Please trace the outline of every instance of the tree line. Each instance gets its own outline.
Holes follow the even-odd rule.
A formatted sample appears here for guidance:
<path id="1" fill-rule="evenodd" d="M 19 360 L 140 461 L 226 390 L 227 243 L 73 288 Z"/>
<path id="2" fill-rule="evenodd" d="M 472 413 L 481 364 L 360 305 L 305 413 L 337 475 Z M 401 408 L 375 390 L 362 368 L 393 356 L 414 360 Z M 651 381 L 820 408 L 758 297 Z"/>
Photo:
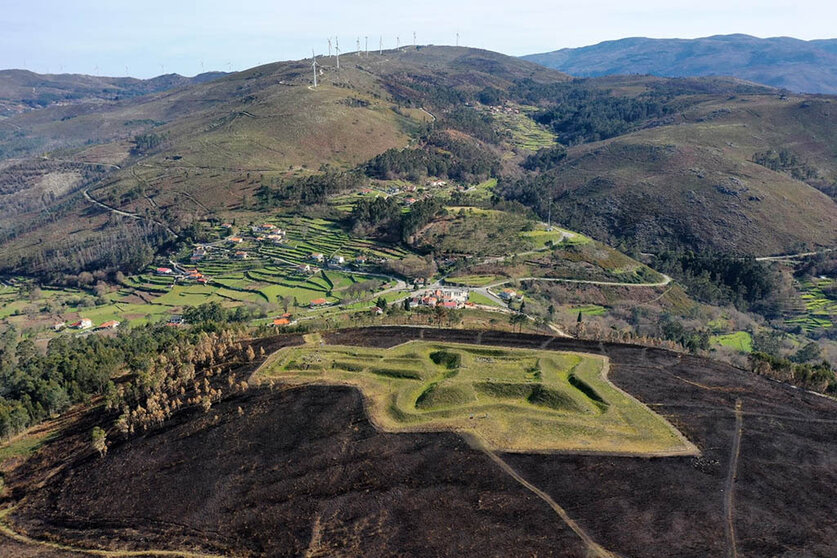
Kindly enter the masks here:
<path id="1" fill-rule="evenodd" d="M 195 386 L 195 372 L 221 363 L 238 354 L 245 360 L 253 358 L 234 340 L 240 332 L 238 323 L 251 317 L 246 309 L 227 310 L 214 303 L 187 309 L 184 315 L 193 325 L 187 328 L 174 328 L 163 325 L 148 325 L 119 332 L 115 337 L 95 335 L 55 337 L 44 351 L 38 349 L 31 338 L 22 336 L 12 327 L 0 334 L 0 437 L 8 437 L 97 395 L 105 396 L 108 408 L 120 410 L 120 422 L 126 432 L 144 428 L 152 422 L 187 404 L 210 402 L 220 394 L 208 391 L 203 385 Z"/>

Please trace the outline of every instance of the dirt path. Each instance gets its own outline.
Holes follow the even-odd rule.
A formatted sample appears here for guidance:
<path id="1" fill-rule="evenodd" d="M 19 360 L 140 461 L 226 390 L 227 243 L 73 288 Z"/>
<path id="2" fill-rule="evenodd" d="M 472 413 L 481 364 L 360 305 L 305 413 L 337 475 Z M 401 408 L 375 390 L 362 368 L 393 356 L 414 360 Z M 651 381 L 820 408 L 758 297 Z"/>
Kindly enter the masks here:
<path id="1" fill-rule="evenodd" d="M 730 463 L 725 484 L 725 498 L 724 503 L 726 522 L 726 533 L 728 545 L 727 558 L 736 558 L 737 554 L 734 521 L 734 487 L 737 474 L 737 469 L 740 452 L 740 446 L 743 427 L 743 422 L 742 403 L 741 399 L 737 399 L 735 406 L 735 430 L 732 443 Z"/>
<path id="2" fill-rule="evenodd" d="M 584 542 L 588 549 L 590 556 L 598 558 L 616 558 L 616 555 L 602 547 L 593 540 L 587 532 L 583 530 L 551 496 L 528 481 L 498 455 L 490 449 L 477 437 L 471 436 L 471 442 L 475 445 L 497 464 L 506 473 L 549 505 L 555 512 L 576 534 Z"/>
<path id="3" fill-rule="evenodd" d="M 157 550 L 144 550 L 140 551 L 122 550 L 117 551 L 97 549 L 90 549 L 66 545 L 55 542 L 34 539 L 13 530 L 4 519 L 14 509 L 8 508 L 0 512 L 0 535 L 22 544 L 70 552 L 96 556 L 117 557 L 158 557 L 162 556 L 188 558 L 225 558 L 221 555 L 187 551 Z"/>
<path id="4" fill-rule="evenodd" d="M 170 227 L 160 222 L 137 214 L 124 211 L 110 206 L 93 198 L 89 193 L 89 188 L 82 191 L 84 198 L 91 203 L 116 214 L 130 218 L 146 221 L 157 225 L 165 229 L 170 234 L 176 238 L 180 237 Z"/>

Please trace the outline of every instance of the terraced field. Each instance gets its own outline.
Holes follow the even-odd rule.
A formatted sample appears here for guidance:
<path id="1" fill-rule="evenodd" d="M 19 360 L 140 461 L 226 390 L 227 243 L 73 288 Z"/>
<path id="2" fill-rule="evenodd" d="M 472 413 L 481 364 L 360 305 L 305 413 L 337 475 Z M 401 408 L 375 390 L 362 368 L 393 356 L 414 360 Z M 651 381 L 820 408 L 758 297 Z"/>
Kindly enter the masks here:
<path id="1" fill-rule="evenodd" d="M 364 392 L 373 422 L 390 431 L 454 431 L 476 435 L 490 446 L 505 451 L 555 451 L 606 452 L 637 455 L 686 455 L 696 451 L 669 423 L 606 380 L 607 358 L 580 353 L 478 347 L 458 344 L 411 342 L 391 349 L 309 345 L 284 349 L 259 375 L 261 381 L 278 380 L 292 384 L 334 384 L 356 386 Z"/>
<path id="2" fill-rule="evenodd" d="M 801 297 L 805 304 L 805 312 L 788 319 L 785 323 L 800 325 L 805 332 L 834 327 L 833 319 L 837 312 L 837 302 L 824 294 L 823 288 L 834 284 L 834 279 L 819 278 L 800 283 L 802 291 Z"/>

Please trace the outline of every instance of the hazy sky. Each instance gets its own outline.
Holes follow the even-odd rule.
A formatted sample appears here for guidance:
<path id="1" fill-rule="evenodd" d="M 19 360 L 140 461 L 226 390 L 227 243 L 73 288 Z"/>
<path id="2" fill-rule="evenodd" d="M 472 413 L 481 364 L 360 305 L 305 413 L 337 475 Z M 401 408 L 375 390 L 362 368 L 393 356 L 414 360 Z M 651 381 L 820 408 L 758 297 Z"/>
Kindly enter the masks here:
<path id="1" fill-rule="evenodd" d="M 190 75 L 212 69 L 242 69 L 266 62 L 306 57 L 314 46 L 319 54 L 327 50 L 327 37 L 338 35 L 343 51 L 354 50 L 357 37 L 368 35 L 371 49 L 383 34 L 384 47 L 394 47 L 398 34 L 403 44 L 410 41 L 414 30 L 420 44 L 454 44 L 457 30 L 462 44 L 518 55 L 574 47 L 630 36 L 694 38 L 716 34 L 745 33 L 762 37 L 789 36 L 805 39 L 837 37 L 837 0 L 689 0 L 504 0 L 401 0 L 322 0 L 316 1 L 254 0 L 0 0 L 0 68 L 24 68 L 43 73 L 73 72 L 148 77 L 166 71 Z"/>

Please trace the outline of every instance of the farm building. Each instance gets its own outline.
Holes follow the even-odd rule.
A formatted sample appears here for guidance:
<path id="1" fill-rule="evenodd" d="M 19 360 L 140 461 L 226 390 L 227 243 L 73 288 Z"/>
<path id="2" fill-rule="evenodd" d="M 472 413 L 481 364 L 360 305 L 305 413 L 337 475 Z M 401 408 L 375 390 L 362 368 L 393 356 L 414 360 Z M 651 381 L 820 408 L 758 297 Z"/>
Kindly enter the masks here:
<path id="1" fill-rule="evenodd" d="M 170 268 L 166 267 L 158 267 L 154 272 L 158 275 L 173 275 L 174 271 Z"/>
<path id="2" fill-rule="evenodd" d="M 75 329 L 87 329 L 91 328 L 93 324 L 91 320 L 86 318 L 82 318 L 82 319 L 76 322 L 70 324 L 69 327 Z"/>
<path id="3" fill-rule="evenodd" d="M 310 301 L 310 307 L 319 307 L 327 305 L 328 303 L 327 299 L 323 298 L 318 298 Z"/>
<path id="4" fill-rule="evenodd" d="M 115 320 L 110 320 L 112 321 L 107 321 L 101 324 L 97 327 L 97 330 L 116 329 L 120 324 L 120 322 Z"/>
<path id="5" fill-rule="evenodd" d="M 323 262 L 325 258 L 325 256 L 321 253 L 313 253 L 310 255 L 310 259 L 317 262 Z"/>

